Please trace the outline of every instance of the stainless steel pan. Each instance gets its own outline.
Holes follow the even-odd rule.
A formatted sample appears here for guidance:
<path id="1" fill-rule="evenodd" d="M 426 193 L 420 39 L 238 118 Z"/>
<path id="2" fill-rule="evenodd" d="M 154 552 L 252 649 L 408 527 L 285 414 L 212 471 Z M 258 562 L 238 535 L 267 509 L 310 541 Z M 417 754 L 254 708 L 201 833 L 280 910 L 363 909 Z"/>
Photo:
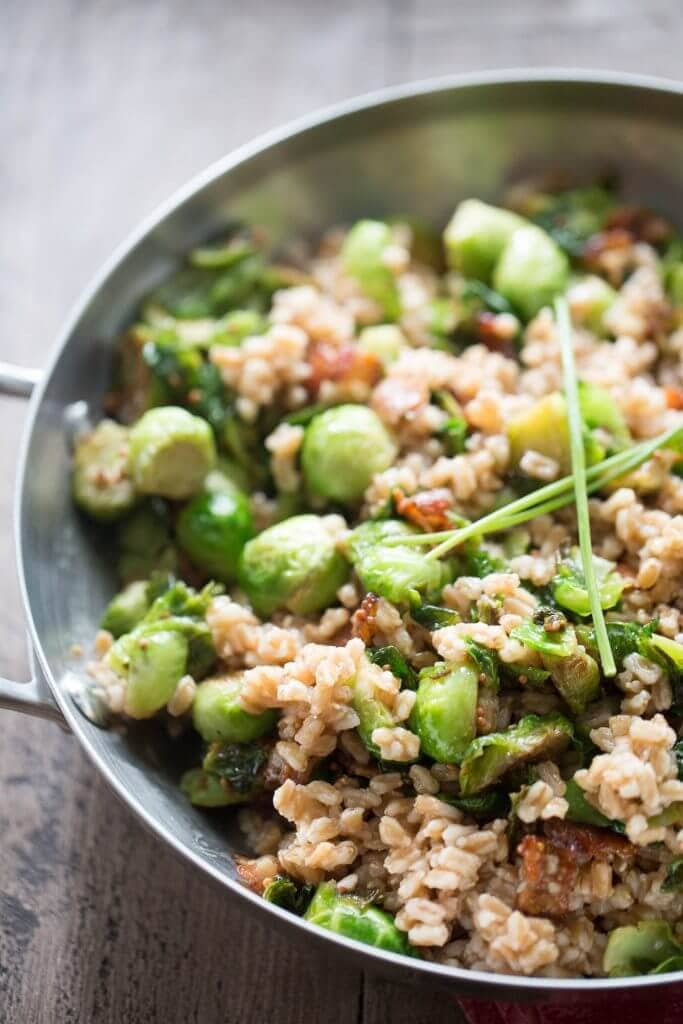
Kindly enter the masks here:
<path id="1" fill-rule="evenodd" d="M 76 403 L 86 401 L 96 415 L 108 383 L 113 341 L 147 291 L 169 273 L 187 249 L 235 218 L 268 225 L 276 240 L 316 232 L 330 224 L 369 215 L 409 212 L 442 224 L 458 199 L 470 195 L 494 198 L 508 181 L 526 170 L 560 166 L 581 174 L 613 168 L 622 175 L 625 193 L 677 219 L 683 193 L 683 89 L 678 85 L 619 75 L 515 72 L 462 77 L 391 89 L 338 107 L 270 134 L 221 161 L 183 189 L 121 246 L 85 293 L 57 341 L 45 374 L 0 365 L 0 391 L 28 395 L 35 386 L 20 459 L 16 497 L 16 548 L 34 669 L 31 683 L 0 682 L 0 705 L 54 718 L 72 730 L 99 771 L 142 820 L 190 862 L 260 912 L 309 941 L 337 948 L 395 977 L 449 987 L 454 993 L 506 1000 L 544 1001 L 571 995 L 573 1003 L 599 991 L 655 990 L 669 1003 L 675 978 L 657 977 L 596 981 L 529 979 L 462 971 L 404 959 L 326 934 L 258 899 L 239 884 L 230 854 L 240 848 L 238 829 L 211 824 L 216 820 L 191 808 L 179 792 L 168 750 L 98 728 L 77 712 L 66 690 L 75 666 L 69 650 L 74 641 L 89 642 L 114 583 L 106 558 L 74 510 L 69 495 L 68 422 Z"/>

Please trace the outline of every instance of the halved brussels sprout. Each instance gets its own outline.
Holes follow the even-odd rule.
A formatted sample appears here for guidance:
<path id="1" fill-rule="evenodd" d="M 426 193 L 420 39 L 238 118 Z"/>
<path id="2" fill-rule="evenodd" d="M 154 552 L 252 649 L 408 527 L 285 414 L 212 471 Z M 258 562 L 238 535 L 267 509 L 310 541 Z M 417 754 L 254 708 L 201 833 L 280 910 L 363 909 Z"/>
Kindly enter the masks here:
<path id="1" fill-rule="evenodd" d="M 565 290 L 569 276 L 569 263 L 565 254 L 546 232 L 534 225 L 530 224 L 514 231 L 505 245 L 494 270 L 492 282 L 495 289 L 503 295 L 524 318 L 530 319 L 536 315 L 542 307 L 552 304 L 554 298 Z"/>
<path id="2" fill-rule="evenodd" d="M 460 786 L 463 795 L 471 795 L 493 784 L 508 771 L 520 764 L 553 757 L 567 746 L 573 737 L 573 729 L 570 721 L 558 713 L 545 716 L 528 715 L 507 730 L 478 737 L 470 745 L 461 761 Z"/>
<path id="3" fill-rule="evenodd" d="M 386 469 L 392 464 L 397 453 L 396 444 L 375 412 L 366 406 L 347 404 L 332 408 L 315 417 L 306 429 L 301 455 L 303 472 L 307 486 L 312 493 L 324 498 L 341 502 L 353 502 L 362 498 L 374 475 Z"/>
<path id="4" fill-rule="evenodd" d="M 523 218 L 510 211 L 487 204 L 476 199 L 467 199 L 459 204 L 444 232 L 444 241 L 448 263 L 452 268 L 461 272 L 468 277 L 489 281 L 496 265 L 513 232 L 527 223 Z"/>
<path id="5" fill-rule="evenodd" d="M 362 943 L 389 951 L 409 956 L 418 955 L 408 941 L 407 936 L 397 928 L 391 915 L 375 906 L 369 901 L 351 895 L 344 896 L 337 893 L 334 882 L 323 882 L 318 887 L 312 901 L 304 914 L 304 918 L 317 926 Z"/>
<path id="6" fill-rule="evenodd" d="M 380 305 L 388 320 L 396 320 L 400 315 L 401 309 L 398 289 L 394 275 L 384 261 L 384 255 L 388 246 L 392 244 L 392 230 L 386 223 L 372 220 L 361 220 L 355 224 L 349 232 L 343 244 L 341 255 L 344 268 L 347 274 L 356 279 L 364 293 Z"/>
<path id="7" fill-rule="evenodd" d="M 205 482 L 203 493 L 197 495 L 181 510 L 176 523 L 176 534 L 179 545 L 187 554 L 195 565 L 214 578 L 226 583 L 234 581 L 237 576 L 240 557 L 245 544 L 254 534 L 253 520 L 248 498 L 217 471 L 212 471 Z"/>
<path id="8" fill-rule="evenodd" d="M 675 938 L 670 925 L 662 920 L 644 920 L 635 925 L 630 925 L 617 928 L 610 933 L 603 958 L 603 969 L 611 977 L 625 977 L 644 974 L 665 973 L 683 968 L 683 946 Z"/>
<path id="9" fill-rule="evenodd" d="M 277 720 L 277 712 L 273 709 L 269 709 L 259 714 L 253 714 L 243 710 L 239 699 L 243 684 L 242 672 L 209 678 L 200 683 L 196 691 L 192 710 L 193 726 L 206 742 L 249 743 L 273 731 Z"/>
<path id="10" fill-rule="evenodd" d="M 101 628 L 108 631 L 116 638 L 131 631 L 145 615 L 151 603 L 149 596 L 149 583 L 145 580 L 136 580 L 125 586 L 110 602 L 105 611 L 100 624 Z"/>
<path id="11" fill-rule="evenodd" d="M 582 565 L 581 555 L 578 547 L 573 547 L 568 556 L 559 563 L 557 573 L 552 582 L 552 590 L 554 598 L 558 605 L 580 616 L 585 617 L 591 614 L 591 605 Z M 621 598 L 625 581 L 615 569 L 614 563 L 593 554 L 592 559 L 601 606 L 605 611 L 615 606 Z"/>
<path id="12" fill-rule="evenodd" d="M 117 519 L 130 510 L 135 503 L 136 495 L 130 473 L 130 438 L 128 430 L 111 420 L 104 419 L 91 431 L 77 440 L 74 453 L 72 482 L 73 496 L 77 505 L 92 518 L 103 521 Z"/>
<path id="13" fill-rule="evenodd" d="M 200 489 L 207 474 L 214 464 L 216 456 L 213 432 L 205 420 L 175 405 L 148 410 L 130 430 L 130 457 L 132 473 L 136 488 L 141 493 L 154 494 L 173 499 L 189 498 Z"/>
<path id="14" fill-rule="evenodd" d="M 332 603 L 339 588 L 347 578 L 349 570 L 347 563 L 337 549 L 336 542 L 326 528 L 321 518 L 311 513 L 286 519 L 267 529 L 247 543 L 242 552 L 239 575 L 240 582 L 257 614 L 267 617 L 278 608 L 286 608 L 296 614 L 307 615 L 321 610 Z"/>
<path id="15" fill-rule="evenodd" d="M 476 716 L 479 687 L 479 670 L 471 663 L 452 665 L 441 662 L 420 671 L 416 701 L 410 719 L 411 728 L 419 736 L 421 750 L 437 762 L 449 764 L 459 763 L 476 734 Z"/>
<path id="16" fill-rule="evenodd" d="M 413 604 L 420 595 L 430 598 L 438 599 L 444 586 L 452 580 L 454 571 L 453 563 L 449 561 L 428 561 L 417 548 L 383 545 L 382 541 L 387 538 L 413 534 L 415 530 L 402 521 L 389 519 L 364 522 L 351 533 L 347 543 L 348 555 L 364 588 L 398 604 Z"/>

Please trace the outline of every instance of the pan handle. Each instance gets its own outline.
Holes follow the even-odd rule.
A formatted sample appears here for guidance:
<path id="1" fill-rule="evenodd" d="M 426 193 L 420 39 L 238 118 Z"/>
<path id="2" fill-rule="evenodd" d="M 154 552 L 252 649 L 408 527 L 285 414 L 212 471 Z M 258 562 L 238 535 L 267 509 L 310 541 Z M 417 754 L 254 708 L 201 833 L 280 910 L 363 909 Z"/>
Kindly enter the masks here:
<path id="1" fill-rule="evenodd" d="M 64 718 L 35 659 L 32 648 L 29 642 L 29 653 L 31 679 L 26 682 L 15 682 L 0 676 L 0 709 L 7 709 L 16 711 L 55 722 L 68 732 L 68 727 Z"/>
<path id="2" fill-rule="evenodd" d="M 0 361 L 0 394 L 28 398 L 43 376 L 42 371 L 34 368 L 24 367 Z"/>

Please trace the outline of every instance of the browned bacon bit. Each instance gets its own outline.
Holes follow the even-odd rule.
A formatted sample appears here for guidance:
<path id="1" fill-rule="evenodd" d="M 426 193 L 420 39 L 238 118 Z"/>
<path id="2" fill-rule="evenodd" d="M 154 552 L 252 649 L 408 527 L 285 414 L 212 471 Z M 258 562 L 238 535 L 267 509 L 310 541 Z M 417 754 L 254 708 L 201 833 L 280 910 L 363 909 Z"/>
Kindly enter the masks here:
<path id="1" fill-rule="evenodd" d="M 605 252 L 627 248 L 634 243 L 634 236 L 628 229 L 616 227 L 599 232 L 590 237 L 584 246 L 582 255 L 585 263 L 590 266 L 599 264 Z"/>
<path id="2" fill-rule="evenodd" d="M 517 896 L 517 906 L 524 913 L 532 915 L 560 916 L 568 912 L 569 899 L 578 879 L 579 865 L 575 857 L 567 851 L 560 848 L 556 849 L 548 840 L 537 836 L 527 835 L 520 844 L 518 850 L 522 858 L 521 869 L 521 883 Z"/>
<path id="3" fill-rule="evenodd" d="M 453 506 L 453 495 L 450 490 L 443 488 L 422 491 L 408 497 L 400 488 L 396 488 L 392 491 L 392 495 L 398 515 L 416 525 L 426 532 L 431 532 L 447 529 L 452 526 L 453 522 L 449 514 Z"/>
<path id="4" fill-rule="evenodd" d="M 377 630 L 376 619 L 379 603 L 379 597 L 372 592 L 368 592 L 363 599 L 361 603 L 352 616 L 352 633 L 354 637 L 360 637 L 367 646 L 371 643 Z"/>
<path id="5" fill-rule="evenodd" d="M 311 372 L 308 381 L 308 386 L 312 397 L 316 397 L 323 381 L 334 381 L 338 383 L 363 383 L 371 387 L 380 379 L 382 368 L 381 361 L 376 354 L 364 351 L 351 344 L 334 345 L 327 342 L 318 342 L 311 345 L 308 357 Z"/>
<path id="6" fill-rule="evenodd" d="M 559 819 L 549 819 L 544 826 L 545 834 L 556 849 L 563 849 L 572 854 L 579 864 L 586 864 L 593 860 L 608 860 L 615 858 L 628 861 L 635 857 L 637 849 L 626 837 L 606 829 Z"/>
<path id="7" fill-rule="evenodd" d="M 633 860 L 637 850 L 626 838 L 608 830 L 557 819 L 551 819 L 544 824 L 544 836 L 526 836 L 517 849 L 522 858 L 521 875 L 522 882 L 517 899 L 518 906 L 524 913 L 557 916 L 567 912 L 571 893 L 577 883 L 580 867 L 594 861 L 609 861 L 615 858 L 624 861 Z"/>
<path id="8" fill-rule="evenodd" d="M 657 245 L 668 240 L 671 236 L 673 230 L 671 224 L 663 218 L 645 207 L 631 206 L 622 206 L 613 211 L 606 220 L 606 229 L 611 230 L 617 228 L 627 230 L 637 239 L 653 245 Z"/>
<path id="9" fill-rule="evenodd" d="M 509 333 L 501 331 L 497 314 L 490 311 L 483 311 L 476 316 L 476 332 L 478 341 L 491 351 L 498 352 L 508 357 L 514 357 L 516 353 L 514 339 L 510 337 Z"/>
<path id="10" fill-rule="evenodd" d="M 239 856 L 235 856 L 234 860 L 237 872 L 241 880 L 250 890 L 258 895 L 262 895 L 264 890 L 264 880 L 259 876 L 255 869 L 255 864 L 254 860 Z"/>
<path id="11" fill-rule="evenodd" d="M 669 409 L 683 410 L 683 389 L 671 386 L 672 387 L 665 387 L 664 391 L 666 403 Z"/>

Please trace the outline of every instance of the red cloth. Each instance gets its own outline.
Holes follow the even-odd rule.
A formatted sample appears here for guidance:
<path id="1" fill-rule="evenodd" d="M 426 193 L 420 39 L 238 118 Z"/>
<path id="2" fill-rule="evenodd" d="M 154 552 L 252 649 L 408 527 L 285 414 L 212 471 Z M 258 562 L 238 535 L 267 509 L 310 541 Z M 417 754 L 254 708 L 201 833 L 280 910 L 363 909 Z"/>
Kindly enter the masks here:
<path id="1" fill-rule="evenodd" d="M 683 1024 L 683 984 L 674 984 L 645 990 L 627 990 L 599 993 L 592 997 L 570 995 L 558 1002 L 530 1003 L 504 1003 L 464 999 L 458 1000 L 470 1024 Z"/>

